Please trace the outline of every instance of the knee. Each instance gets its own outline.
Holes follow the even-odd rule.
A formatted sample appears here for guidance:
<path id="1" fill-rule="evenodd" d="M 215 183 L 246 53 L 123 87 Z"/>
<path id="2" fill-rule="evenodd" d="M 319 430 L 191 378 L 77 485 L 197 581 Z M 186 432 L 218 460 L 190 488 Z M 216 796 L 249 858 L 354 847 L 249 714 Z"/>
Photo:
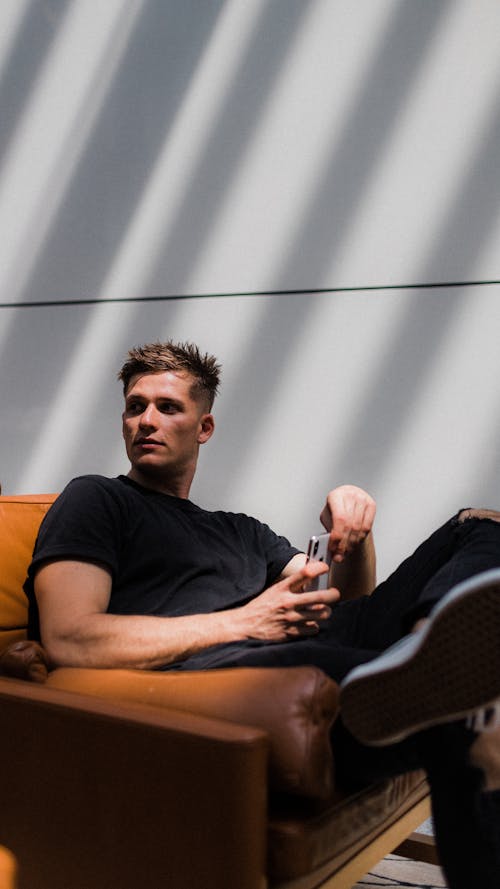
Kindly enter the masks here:
<path id="1" fill-rule="evenodd" d="M 458 522 L 461 523 L 473 519 L 485 519 L 497 522 L 500 522 L 500 512 L 495 510 L 478 508 L 466 508 L 461 511 L 458 516 Z"/>

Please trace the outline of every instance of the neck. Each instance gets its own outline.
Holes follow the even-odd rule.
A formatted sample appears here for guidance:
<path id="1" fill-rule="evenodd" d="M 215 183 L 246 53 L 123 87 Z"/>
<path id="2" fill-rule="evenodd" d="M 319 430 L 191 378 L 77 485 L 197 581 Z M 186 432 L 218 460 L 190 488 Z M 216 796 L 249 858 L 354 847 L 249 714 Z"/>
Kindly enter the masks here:
<path id="1" fill-rule="evenodd" d="M 167 476 L 160 476 L 154 473 L 145 473 L 133 467 L 127 474 L 129 478 L 144 487 L 166 494 L 184 499 L 188 499 L 194 474 L 194 471 L 188 475 L 186 474 L 177 477 Z"/>

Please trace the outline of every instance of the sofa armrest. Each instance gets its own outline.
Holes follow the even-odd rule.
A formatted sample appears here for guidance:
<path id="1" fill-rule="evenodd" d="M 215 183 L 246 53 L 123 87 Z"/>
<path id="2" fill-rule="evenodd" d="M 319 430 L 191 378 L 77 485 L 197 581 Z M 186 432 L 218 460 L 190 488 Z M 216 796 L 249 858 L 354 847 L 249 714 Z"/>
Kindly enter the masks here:
<path id="1" fill-rule="evenodd" d="M 59 668 L 48 674 L 48 661 L 43 648 L 35 642 L 25 641 L 11 644 L 0 656 L 0 674 L 41 682 L 47 681 L 51 687 L 90 694 L 111 699 L 143 703 L 211 716 L 264 729 L 270 737 L 270 779 L 273 789 L 321 799 L 329 797 L 334 785 L 333 758 L 330 743 L 330 730 L 338 711 L 338 686 L 319 669 L 311 666 L 288 668 L 245 668 L 198 672 L 169 672 L 126 670 L 96 670 L 77 668 Z"/>
<path id="2" fill-rule="evenodd" d="M 334 779 L 330 732 L 338 707 L 338 686 L 319 669 L 312 666 L 279 668 L 244 668 L 207 671 L 162 673 L 154 671 L 59 668 L 49 674 L 48 686 L 92 694 L 100 697 L 146 703 L 160 708 L 167 707 L 264 729 L 270 740 L 270 783 L 273 789 L 319 799 L 328 798 L 333 788 Z"/>
<path id="3" fill-rule="evenodd" d="M 178 889 L 202 886 L 206 889 L 257 889 L 264 884 L 266 817 L 267 739 L 262 731 L 187 713 L 104 700 L 10 679 L 0 679 L 0 797 L 2 801 L 1 840 L 15 855 L 19 863 L 19 886 L 40 889 L 85 889 L 112 886 L 128 889 L 174 886 Z"/>

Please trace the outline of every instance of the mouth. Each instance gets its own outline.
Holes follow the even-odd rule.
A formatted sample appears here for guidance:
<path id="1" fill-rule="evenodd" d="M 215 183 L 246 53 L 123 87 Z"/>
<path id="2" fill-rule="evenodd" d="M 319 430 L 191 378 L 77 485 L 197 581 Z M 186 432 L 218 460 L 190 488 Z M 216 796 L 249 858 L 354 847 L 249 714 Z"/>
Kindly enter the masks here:
<path id="1" fill-rule="evenodd" d="M 147 438 L 138 438 L 134 443 L 134 447 L 139 447 L 145 449 L 151 449 L 162 446 L 161 443 L 153 439 Z"/>

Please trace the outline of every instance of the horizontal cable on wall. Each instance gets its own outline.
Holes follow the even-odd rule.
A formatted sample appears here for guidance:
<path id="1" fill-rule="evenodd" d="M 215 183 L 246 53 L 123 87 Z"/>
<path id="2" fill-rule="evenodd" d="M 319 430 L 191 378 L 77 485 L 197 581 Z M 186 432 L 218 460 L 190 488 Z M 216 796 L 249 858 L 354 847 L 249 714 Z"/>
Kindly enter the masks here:
<path id="1" fill-rule="evenodd" d="M 86 305 L 101 303 L 131 303 L 173 301 L 192 299 L 208 299 L 244 297 L 277 296 L 338 293 L 388 291 L 401 290 L 438 289 L 488 286 L 500 284 L 500 279 L 483 280 L 415 283 L 411 284 L 396 284 L 366 285 L 324 288 L 311 288 L 251 291 L 198 294 L 170 295 L 147 295 L 132 297 L 99 299 L 95 298 L 87 298 L 60 300 L 24 301 L 16 303 L 10 302 L 0 303 L 0 308 L 21 308 Z"/>

